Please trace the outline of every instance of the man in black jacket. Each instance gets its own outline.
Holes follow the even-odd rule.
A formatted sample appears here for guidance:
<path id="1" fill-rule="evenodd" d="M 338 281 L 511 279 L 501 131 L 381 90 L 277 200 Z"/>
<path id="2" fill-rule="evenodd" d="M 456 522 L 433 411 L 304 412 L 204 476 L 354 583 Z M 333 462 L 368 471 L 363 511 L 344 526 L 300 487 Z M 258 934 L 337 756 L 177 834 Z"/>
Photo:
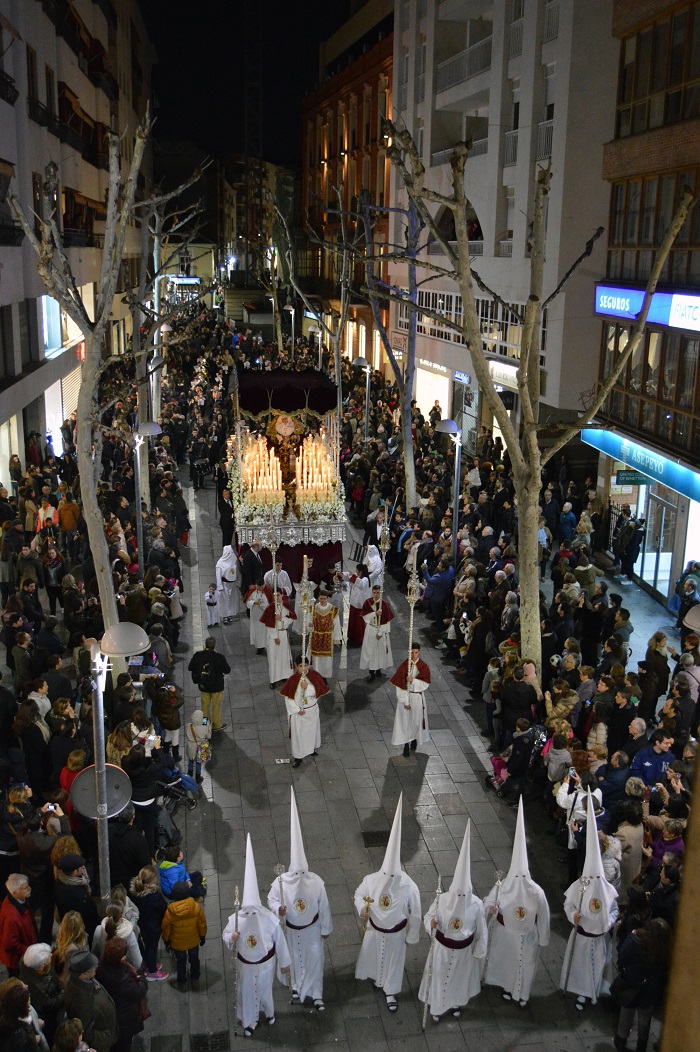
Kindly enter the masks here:
<path id="1" fill-rule="evenodd" d="M 81 914 L 90 944 L 95 930 L 100 921 L 92 895 L 83 857 L 70 852 L 60 859 L 58 867 L 59 871 L 55 885 L 56 906 L 60 920 L 69 911 L 74 910 Z"/>
<path id="2" fill-rule="evenodd" d="M 230 489 L 224 488 L 222 495 L 218 503 L 219 521 L 222 532 L 222 544 L 224 547 L 232 544 L 234 528 L 234 515 Z"/>
<path id="3" fill-rule="evenodd" d="M 129 803 L 119 815 L 109 823 L 110 878 L 112 885 L 122 884 L 128 891 L 132 879 L 137 876 L 141 868 L 150 864 L 151 858 L 148 844 L 142 830 L 134 826 L 135 810 L 133 804 Z"/>
<path id="4" fill-rule="evenodd" d="M 501 716 L 506 745 L 510 743 L 516 730 L 516 724 L 519 719 L 525 719 L 529 722 L 532 718 L 532 707 L 537 701 L 537 694 L 533 687 L 524 681 L 524 671 L 521 665 L 514 668 L 513 678 L 501 689 Z"/>
<path id="5" fill-rule="evenodd" d="M 254 539 L 251 546 L 246 551 L 241 559 L 242 571 L 241 591 L 244 596 L 249 587 L 257 581 L 258 577 L 263 576 L 263 571 L 262 562 L 259 554 L 261 547 L 261 541 Z"/>
<path id="6" fill-rule="evenodd" d="M 193 682 L 199 687 L 201 695 L 201 708 L 206 718 L 212 720 L 212 731 L 224 731 L 228 725 L 221 722 L 221 709 L 223 698 L 224 684 L 224 676 L 231 672 L 231 668 L 225 657 L 215 651 L 216 643 L 215 639 L 207 636 L 203 650 L 195 653 L 191 659 L 188 668 L 192 675 Z"/>

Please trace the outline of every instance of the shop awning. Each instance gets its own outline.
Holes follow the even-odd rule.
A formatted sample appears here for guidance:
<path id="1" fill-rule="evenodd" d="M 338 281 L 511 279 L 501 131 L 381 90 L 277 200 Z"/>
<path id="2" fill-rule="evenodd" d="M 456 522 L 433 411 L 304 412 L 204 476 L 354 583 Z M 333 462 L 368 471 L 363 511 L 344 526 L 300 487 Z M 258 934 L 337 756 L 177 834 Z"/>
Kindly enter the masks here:
<path id="1" fill-rule="evenodd" d="M 581 440 L 587 444 L 630 467 L 636 469 L 655 481 L 695 501 L 700 502 L 700 474 L 694 470 L 668 458 L 663 454 L 641 445 L 618 433 L 594 428 L 583 428 L 580 433 Z"/>
<path id="2" fill-rule="evenodd" d="M 7 176 L 11 178 L 15 176 L 15 169 L 13 164 L 0 158 L 0 175 Z"/>

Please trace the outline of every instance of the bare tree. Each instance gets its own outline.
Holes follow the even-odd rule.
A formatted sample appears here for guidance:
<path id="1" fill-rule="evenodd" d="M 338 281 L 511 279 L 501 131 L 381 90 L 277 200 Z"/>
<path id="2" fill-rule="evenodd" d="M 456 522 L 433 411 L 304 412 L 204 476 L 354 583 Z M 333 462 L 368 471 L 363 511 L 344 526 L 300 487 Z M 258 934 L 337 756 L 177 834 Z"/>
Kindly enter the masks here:
<path id="1" fill-rule="evenodd" d="M 412 402 L 414 386 L 418 291 L 416 264 L 422 227 L 415 204 L 410 198 L 407 209 L 379 209 L 371 204 L 367 194 L 362 192 L 360 207 L 364 231 L 366 287 L 361 291 L 366 295 L 372 310 L 374 326 L 379 335 L 387 357 L 391 365 L 399 392 L 401 411 L 402 454 L 406 489 L 405 502 L 407 510 L 417 505 L 414 448 L 412 430 Z M 399 295 L 409 308 L 409 323 L 403 371 L 396 357 L 381 311 L 381 300 L 386 298 L 387 283 L 381 279 L 381 266 L 393 258 L 405 258 L 408 262 L 408 286 L 405 291 L 393 288 L 394 295 Z M 405 247 L 392 246 L 391 251 L 377 255 L 372 230 L 372 220 L 377 210 L 402 215 L 406 221 Z"/>
<path id="2" fill-rule="evenodd" d="M 83 508 L 96 575 L 105 627 L 110 627 L 118 621 L 108 550 L 103 521 L 97 501 L 97 488 L 101 470 L 98 389 L 100 376 L 105 367 L 106 353 L 105 339 L 117 290 L 128 228 L 133 219 L 138 177 L 152 125 L 148 109 L 136 131 L 132 158 L 125 180 L 121 174 L 120 141 L 118 135 L 109 131 L 109 168 L 104 243 L 98 280 L 94 319 L 83 302 L 67 254 L 57 212 L 59 197 L 58 167 L 52 162 L 47 166 L 43 186 L 43 215 L 33 217 L 27 213 L 13 191 L 8 194 L 8 201 L 37 257 L 37 269 L 49 293 L 78 327 L 85 341 L 85 356 L 81 366 L 81 383 L 77 408 L 77 453 Z M 34 232 L 34 217 L 39 227 L 39 233 Z"/>
<path id="3" fill-rule="evenodd" d="M 410 133 L 387 120 L 386 124 L 392 141 L 387 151 L 429 237 L 439 243 L 449 265 L 444 267 L 419 259 L 419 264 L 432 280 L 438 276 L 456 283 L 463 302 L 461 323 L 424 305 L 419 312 L 458 333 L 466 342 L 482 397 L 497 422 L 510 455 L 518 514 L 518 533 L 522 652 L 541 665 L 541 644 L 539 610 L 538 535 L 539 504 L 542 470 L 550 458 L 595 418 L 642 338 L 652 298 L 671 248 L 696 200 L 690 190 L 685 191 L 657 254 L 645 292 L 642 308 L 613 368 L 575 425 L 557 424 L 540 417 L 539 354 L 543 311 L 559 294 L 582 261 L 589 255 L 604 229 L 598 229 L 549 295 L 544 294 L 544 215 L 551 177 L 550 168 L 538 171 L 530 229 L 530 291 L 524 310 L 503 300 L 496 291 L 487 287 L 471 264 L 468 225 L 469 203 L 465 187 L 465 168 L 471 144 L 464 141 L 455 145 L 451 161 L 451 193 L 442 194 L 425 185 L 425 169 Z M 474 285 L 515 314 L 522 329 L 517 381 L 522 413 L 520 432 L 515 428 L 490 375 L 474 294 Z M 433 212 L 440 208 L 448 210 L 454 218 L 455 242 L 446 239 Z M 406 303 L 406 299 L 388 286 L 382 293 L 396 302 Z M 409 251 L 393 258 L 410 266 L 416 261 Z M 547 446 L 542 445 L 542 436 L 547 431 Z"/>

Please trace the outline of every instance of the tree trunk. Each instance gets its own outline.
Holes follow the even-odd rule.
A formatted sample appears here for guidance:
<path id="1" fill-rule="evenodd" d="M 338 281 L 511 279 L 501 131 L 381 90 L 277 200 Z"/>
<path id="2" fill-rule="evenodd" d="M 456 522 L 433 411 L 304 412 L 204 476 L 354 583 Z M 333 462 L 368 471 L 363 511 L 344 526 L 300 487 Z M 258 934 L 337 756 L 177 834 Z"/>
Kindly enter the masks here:
<path id="1" fill-rule="evenodd" d="M 118 623 L 115 595 L 103 518 L 98 504 L 95 466 L 93 460 L 93 438 L 94 432 L 93 417 L 97 409 L 99 366 L 102 359 L 102 335 L 85 334 L 86 352 L 81 368 L 81 384 L 78 398 L 77 411 L 78 426 L 76 440 L 78 465 L 84 518 L 86 522 L 91 553 L 93 558 L 105 629 L 109 628 Z"/>
<path id="2" fill-rule="evenodd" d="M 526 476 L 514 474 L 515 495 L 518 509 L 518 573 L 520 584 L 520 605 L 521 651 L 522 656 L 534 662 L 539 674 L 541 670 L 541 635 L 539 605 L 539 583 L 538 540 L 540 474 L 539 462 L 532 464 Z"/>

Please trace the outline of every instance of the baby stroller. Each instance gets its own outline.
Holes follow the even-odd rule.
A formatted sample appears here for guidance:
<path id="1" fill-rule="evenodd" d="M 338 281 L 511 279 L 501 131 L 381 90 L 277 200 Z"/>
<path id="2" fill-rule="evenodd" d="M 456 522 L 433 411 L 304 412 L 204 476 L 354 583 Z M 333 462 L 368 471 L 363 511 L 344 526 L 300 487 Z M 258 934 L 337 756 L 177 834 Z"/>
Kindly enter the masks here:
<path id="1" fill-rule="evenodd" d="M 192 810 L 197 807 L 199 791 L 196 782 L 190 777 L 180 771 L 177 767 L 164 768 L 158 783 L 164 807 L 171 815 L 181 800 L 186 800 L 188 809 Z"/>
<path id="2" fill-rule="evenodd" d="M 172 817 L 166 806 L 159 805 L 155 829 L 156 848 L 155 855 L 156 861 L 160 862 L 165 856 L 165 851 L 168 847 L 175 846 L 179 846 L 182 836 Z"/>

